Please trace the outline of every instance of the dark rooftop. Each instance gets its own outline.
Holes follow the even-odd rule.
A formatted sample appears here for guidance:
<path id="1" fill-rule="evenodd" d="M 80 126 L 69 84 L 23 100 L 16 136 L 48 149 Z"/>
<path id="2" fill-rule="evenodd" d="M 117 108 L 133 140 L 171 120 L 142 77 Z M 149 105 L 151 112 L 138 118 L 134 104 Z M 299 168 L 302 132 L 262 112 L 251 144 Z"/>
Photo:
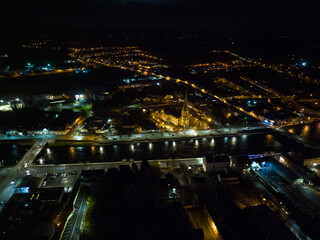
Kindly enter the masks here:
<path id="1" fill-rule="evenodd" d="M 296 239 L 295 237 L 280 219 L 276 215 L 276 214 L 269 209 L 266 205 L 260 205 L 258 206 L 248 207 L 243 210 L 243 214 L 248 220 L 246 224 L 250 232 L 259 232 L 263 237 L 263 239 L 282 240 L 284 239 L 288 240 L 292 240 Z"/>
<path id="2" fill-rule="evenodd" d="M 217 155 L 219 156 L 214 156 L 213 162 L 230 162 L 230 159 L 228 155 Z"/>
<path id="3" fill-rule="evenodd" d="M 35 189 L 39 187 L 42 181 L 42 178 L 30 176 L 26 176 L 20 180 L 15 186 L 15 188 L 20 188 L 29 187 Z"/>
<path id="4" fill-rule="evenodd" d="M 38 200 L 41 202 L 61 202 L 64 192 L 64 188 L 62 187 L 58 187 L 56 188 L 43 188 L 39 189 L 38 193 L 39 195 Z"/>

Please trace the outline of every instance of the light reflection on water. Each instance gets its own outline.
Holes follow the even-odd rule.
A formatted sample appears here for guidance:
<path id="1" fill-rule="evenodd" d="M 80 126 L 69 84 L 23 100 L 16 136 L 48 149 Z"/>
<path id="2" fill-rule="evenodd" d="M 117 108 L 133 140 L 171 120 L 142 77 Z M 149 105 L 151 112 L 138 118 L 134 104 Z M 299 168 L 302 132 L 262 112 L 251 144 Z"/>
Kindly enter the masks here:
<path id="1" fill-rule="evenodd" d="M 310 129 L 311 127 L 309 125 L 305 125 L 302 130 L 301 137 L 302 135 L 302 137 L 307 139 L 309 137 Z"/>
<path id="2" fill-rule="evenodd" d="M 0 163 L 6 166 L 9 165 L 13 165 L 20 160 L 27 151 L 27 148 L 28 150 L 29 146 L 20 146 L 16 144 L 0 144 Z"/>
<path id="3" fill-rule="evenodd" d="M 290 133 L 295 134 L 295 132 L 293 128 L 288 129 L 288 133 L 289 131 Z"/>
<path id="4" fill-rule="evenodd" d="M 89 146 L 85 147 L 81 146 L 59 147 L 51 146 L 43 151 L 39 158 L 44 159 L 44 164 L 72 163 L 79 162 L 92 162 L 115 161 L 122 161 L 122 159 L 133 159 L 137 160 L 146 159 L 159 159 L 193 157 L 201 157 L 209 153 L 228 153 L 232 155 L 262 153 L 268 151 L 282 152 L 283 151 L 299 151 L 303 146 L 296 144 L 278 136 L 264 133 L 259 134 L 250 134 L 238 136 L 221 137 L 192 139 L 169 141 L 128 144 L 119 144 L 100 146 Z M 23 146 L 16 144 L 0 144 L 0 161 L 7 165 L 12 165 L 21 159 L 30 146 Z M 287 129 L 304 138 L 314 142 L 320 144 L 320 123 L 314 124 L 302 125 Z"/>
<path id="5" fill-rule="evenodd" d="M 123 161 L 121 159 L 132 159 L 136 160 L 149 159 L 186 158 L 187 157 L 201 157 L 206 154 L 213 153 L 247 154 L 260 153 L 267 151 L 281 151 L 286 148 L 275 139 L 275 137 L 269 134 L 257 134 L 253 135 L 250 135 L 223 137 L 207 138 L 169 141 L 155 142 L 148 142 L 137 144 L 122 144 L 112 145 L 80 147 L 57 147 L 51 146 L 51 155 L 44 154 L 47 163 L 61 163 L 84 162 Z"/>
<path id="6" fill-rule="evenodd" d="M 231 144 L 232 146 L 236 146 L 237 140 L 237 138 L 236 137 L 232 137 L 231 140 Z"/>
<path id="7" fill-rule="evenodd" d="M 269 146 L 274 142 L 274 136 L 270 134 L 268 134 L 266 136 L 265 143 L 268 147 Z"/>
<path id="8" fill-rule="evenodd" d="M 76 152 L 75 147 L 69 147 L 69 151 L 71 160 L 75 161 L 76 157 Z"/>
<path id="9" fill-rule="evenodd" d="M 292 133 L 310 141 L 314 143 L 320 144 L 320 122 L 311 124 L 304 125 L 300 125 L 296 126 L 293 128 L 287 128 L 288 131 Z"/>
<path id="10" fill-rule="evenodd" d="M 213 137 L 210 142 L 210 147 L 214 147 L 215 143 L 215 141 Z"/>

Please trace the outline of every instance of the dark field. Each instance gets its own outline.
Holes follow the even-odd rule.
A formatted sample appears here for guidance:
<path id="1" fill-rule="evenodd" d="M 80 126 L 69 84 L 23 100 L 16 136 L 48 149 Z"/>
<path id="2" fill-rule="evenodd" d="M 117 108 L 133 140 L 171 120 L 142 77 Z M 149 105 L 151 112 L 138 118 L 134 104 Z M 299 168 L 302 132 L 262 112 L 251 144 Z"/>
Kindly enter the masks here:
<path id="1" fill-rule="evenodd" d="M 93 87 L 101 87 L 110 88 L 113 82 L 117 82 L 122 78 L 128 77 L 132 77 L 132 73 L 126 71 L 115 69 L 105 69 L 101 70 L 93 69 L 86 75 L 77 75 L 73 73 L 61 73 L 46 75 L 30 76 L 26 76 L 11 78 L 0 78 L 0 97 L 4 98 L 9 97 L 24 97 L 32 95 L 47 93 L 50 94 L 59 94 L 64 92 L 77 91 L 82 91 L 86 88 Z"/>

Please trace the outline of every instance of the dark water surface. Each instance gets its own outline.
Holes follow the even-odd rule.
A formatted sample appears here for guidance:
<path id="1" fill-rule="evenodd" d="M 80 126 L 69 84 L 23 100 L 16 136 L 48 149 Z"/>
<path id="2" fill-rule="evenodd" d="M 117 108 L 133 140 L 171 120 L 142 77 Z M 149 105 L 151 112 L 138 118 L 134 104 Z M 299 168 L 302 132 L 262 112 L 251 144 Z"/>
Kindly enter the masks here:
<path id="1" fill-rule="evenodd" d="M 320 122 L 311 124 L 303 125 L 299 125 L 294 127 L 288 128 L 286 128 L 288 131 L 294 134 L 301 136 L 301 137 L 310 141 L 316 143 L 320 145 Z"/>
<path id="2" fill-rule="evenodd" d="M 235 136 L 223 137 L 204 138 L 184 140 L 148 142 L 143 143 L 121 144 L 98 146 L 50 146 L 43 150 L 36 162 L 44 164 L 57 164 L 62 163 L 118 161 L 133 159 L 135 160 L 150 159 L 184 158 L 193 157 L 201 157 L 209 153 L 227 153 L 231 155 L 254 154 L 270 151 L 278 152 L 295 151 L 301 152 L 314 150 L 294 141 L 273 132 L 262 132 L 258 133 Z M 28 147 L 15 144 L 6 143 L 0 145 L 0 161 L 5 165 L 13 165 L 22 158 Z M 292 128 L 288 128 L 289 131 L 302 137 L 310 141 L 320 144 L 320 122 L 315 124 L 303 125 Z"/>
<path id="3" fill-rule="evenodd" d="M 25 146 L 19 145 L 12 143 L 13 144 L 7 143 L 5 144 L 0 144 L 0 160 L 1 164 L 5 165 L 5 166 L 9 165 L 13 165 L 17 163 L 23 156 L 26 153 L 30 146 Z"/>
<path id="4" fill-rule="evenodd" d="M 280 143 L 274 135 L 263 133 L 265 134 L 252 134 L 226 137 L 204 138 L 186 140 L 170 141 L 166 141 L 126 144 L 119 144 L 102 146 L 72 147 L 56 147 L 52 146 L 44 150 L 37 162 L 52 164 L 66 163 L 85 162 L 121 161 L 124 159 L 132 159 L 136 160 L 149 159 L 186 158 L 191 157 L 201 157 L 209 153 L 228 153 L 233 155 L 262 153 L 268 151 L 291 151 L 299 146 L 293 143 Z"/>

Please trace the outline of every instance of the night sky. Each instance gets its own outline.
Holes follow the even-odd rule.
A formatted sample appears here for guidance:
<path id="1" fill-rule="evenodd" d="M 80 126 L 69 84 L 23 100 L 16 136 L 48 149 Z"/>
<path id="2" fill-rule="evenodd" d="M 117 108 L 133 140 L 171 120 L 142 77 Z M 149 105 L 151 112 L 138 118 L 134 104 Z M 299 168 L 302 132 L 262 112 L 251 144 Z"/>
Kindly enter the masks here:
<path id="1" fill-rule="evenodd" d="M 318 15 L 320 8 L 320 1 L 312 0 L 273 0 L 269 1 L 261 0 L 151 0 L 27 0 L 1 0 L 0 26 L 97 26 L 116 27 L 139 28 L 168 28 L 197 29 L 206 29 L 222 31 L 259 32 L 317 33 L 320 25 L 320 19 Z"/>

